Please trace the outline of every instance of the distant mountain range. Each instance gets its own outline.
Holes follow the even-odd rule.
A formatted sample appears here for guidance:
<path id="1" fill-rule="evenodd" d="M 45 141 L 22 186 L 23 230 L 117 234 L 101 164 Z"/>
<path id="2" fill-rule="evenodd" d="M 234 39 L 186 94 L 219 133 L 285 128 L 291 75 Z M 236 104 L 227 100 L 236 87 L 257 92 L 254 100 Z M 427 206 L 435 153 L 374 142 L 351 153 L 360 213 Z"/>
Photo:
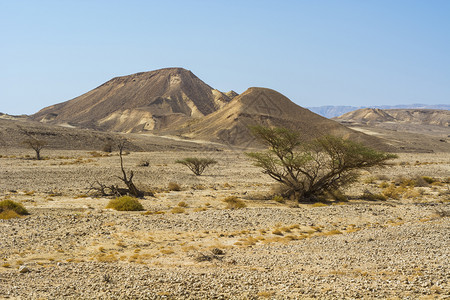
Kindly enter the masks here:
<path id="1" fill-rule="evenodd" d="M 311 111 L 327 118 L 332 118 L 337 117 L 349 112 L 364 108 L 392 109 L 433 109 L 450 110 L 450 105 L 444 104 L 429 105 L 427 104 L 411 104 L 409 105 L 396 105 L 366 106 L 328 106 L 310 107 L 306 107 Z"/>
<path id="2" fill-rule="evenodd" d="M 378 125 L 377 123 L 384 123 L 388 122 L 390 123 L 405 124 L 411 126 L 414 124 L 440 126 L 446 128 L 448 128 L 450 124 L 450 111 L 446 110 L 432 109 L 421 109 L 417 108 L 413 109 L 389 109 L 365 108 L 346 113 L 338 117 L 332 119 L 347 124 L 369 124 L 373 126 Z"/>

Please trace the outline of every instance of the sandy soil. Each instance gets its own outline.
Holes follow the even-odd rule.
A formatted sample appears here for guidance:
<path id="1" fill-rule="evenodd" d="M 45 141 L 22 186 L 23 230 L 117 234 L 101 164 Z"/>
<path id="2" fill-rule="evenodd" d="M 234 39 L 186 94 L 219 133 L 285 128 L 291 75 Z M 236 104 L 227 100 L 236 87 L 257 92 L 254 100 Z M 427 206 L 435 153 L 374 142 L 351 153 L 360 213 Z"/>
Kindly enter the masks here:
<path id="1" fill-rule="evenodd" d="M 126 169 L 135 171 L 135 182 L 141 189 L 155 192 L 155 196 L 141 199 L 146 212 L 118 212 L 104 208 L 111 199 L 94 197 L 88 193 L 89 186 L 97 180 L 104 183 L 121 185 L 119 159 L 116 153 L 108 155 L 101 152 L 49 150 L 42 153 L 47 159 L 39 161 L 28 158 L 34 154 L 27 150 L 9 149 L 0 156 L 0 200 L 9 199 L 20 202 L 30 211 L 31 215 L 18 219 L 0 220 L 0 298 L 60 299 L 193 298 L 251 298 L 305 298 L 335 299 L 340 298 L 377 298 L 442 299 L 450 297 L 449 273 L 450 235 L 450 193 L 448 183 L 443 183 L 450 174 L 450 160 L 447 153 L 403 154 L 386 168 L 363 172 L 361 179 L 345 191 L 351 201 L 318 205 L 274 202 L 270 196 L 273 182 L 249 162 L 243 153 L 227 151 L 193 152 L 180 151 L 150 152 L 133 152 L 124 157 Z M 440 183 L 409 188 L 400 198 L 383 201 L 365 201 L 360 198 L 365 190 L 380 194 L 380 184 L 398 181 L 400 177 L 428 176 L 436 178 Z M 174 163 L 176 159 L 195 155 L 215 158 L 219 162 L 200 176 L 195 176 L 185 167 Z M 227 209 L 223 199 L 229 196 L 237 196 L 248 206 L 241 209 Z M 181 191 L 168 191 L 168 182 L 179 183 Z M 139 166 L 144 161 L 150 162 L 148 167 Z"/>

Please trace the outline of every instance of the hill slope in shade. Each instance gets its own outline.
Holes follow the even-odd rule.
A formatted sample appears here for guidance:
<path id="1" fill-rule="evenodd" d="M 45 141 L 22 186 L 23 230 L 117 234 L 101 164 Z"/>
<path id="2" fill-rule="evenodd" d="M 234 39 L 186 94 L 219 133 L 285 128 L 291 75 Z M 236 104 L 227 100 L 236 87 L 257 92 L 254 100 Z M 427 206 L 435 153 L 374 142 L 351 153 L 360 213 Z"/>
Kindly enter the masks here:
<path id="1" fill-rule="evenodd" d="M 221 109 L 201 119 L 191 121 L 183 125 L 176 133 L 187 137 L 218 142 L 245 147 L 258 145 L 257 141 L 253 139 L 248 126 L 258 125 L 282 127 L 290 128 L 302 132 L 306 140 L 326 134 L 331 134 L 354 140 L 379 148 L 390 148 L 382 144 L 378 138 L 369 136 L 352 130 L 334 121 L 325 118 L 297 105 L 283 95 L 271 89 L 253 87 L 236 97 L 228 104 Z"/>
<path id="2" fill-rule="evenodd" d="M 127 132 L 137 132 L 147 130 L 163 129 L 174 124 L 181 123 L 192 117 L 201 117 L 209 114 L 224 106 L 235 96 L 234 92 L 228 92 L 229 96 L 210 87 L 189 71 L 181 68 L 167 68 L 149 72 L 137 73 L 132 75 L 114 78 L 100 86 L 72 100 L 45 108 L 32 116 L 33 119 L 54 124 L 62 124 L 66 123 L 75 126 L 103 130 Z"/>

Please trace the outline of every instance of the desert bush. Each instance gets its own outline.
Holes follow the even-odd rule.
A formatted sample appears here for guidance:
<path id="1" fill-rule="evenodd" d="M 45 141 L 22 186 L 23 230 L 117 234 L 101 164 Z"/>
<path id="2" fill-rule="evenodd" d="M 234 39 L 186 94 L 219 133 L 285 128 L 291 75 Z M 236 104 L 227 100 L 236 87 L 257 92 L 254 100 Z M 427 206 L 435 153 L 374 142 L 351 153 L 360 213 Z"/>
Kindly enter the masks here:
<path id="1" fill-rule="evenodd" d="M 365 200 L 372 201 L 383 201 L 387 200 L 386 196 L 382 194 L 376 194 L 369 192 L 371 191 L 366 190 L 361 196 L 360 198 Z"/>
<path id="2" fill-rule="evenodd" d="M 410 187 L 425 187 L 429 186 L 429 184 L 423 177 L 419 176 L 411 177 L 407 177 L 399 176 L 393 181 L 397 186 Z"/>
<path id="3" fill-rule="evenodd" d="M 144 160 L 140 162 L 138 166 L 144 167 L 148 167 L 150 165 L 149 161 L 145 160 Z"/>
<path id="4" fill-rule="evenodd" d="M 173 182 L 169 182 L 168 185 L 168 189 L 171 191 L 181 191 L 181 186 L 177 183 Z"/>
<path id="5" fill-rule="evenodd" d="M 188 204 L 186 202 L 182 201 L 178 203 L 178 206 L 181 207 L 188 207 Z"/>
<path id="6" fill-rule="evenodd" d="M 423 195 L 423 190 L 419 189 L 420 190 L 414 189 L 407 189 L 403 194 L 403 198 L 410 199 L 417 198 Z"/>
<path id="7" fill-rule="evenodd" d="M 389 198 L 396 199 L 400 199 L 407 189 L 406 187 L 402 186 L 398 186 L 398 187 L 393 183 L 386 188 L 382 191 L 382 194 L 387 197 Z"/>
<path id="8" fill-rule="evenodd" d="M 415 186 L 418 187 L 428 187 L 430 185 L 424 178 L 420 176 L 416 176 L 415 179 L 415 184 L 416 182 Z"/>
<path id="9" fill-rule="evenodd" d="M 228 196 L 230 197 L 226 197 L 223 201 L 228 204 L 227 205 L 226 208 L 229 209 L 237 209 L 246 207 L 246 204 L 236 196 Z"/>
<path id="10" fill-rule="evenodd" d="M 47 142 L 42 140 L 37 139 L 33 137 L 29 137 L 29 138 L 23 141 L 23 144 L 31 148 L 35 151 L 36 157 L 37 160 L 41 160 L 41 151 L 47 144 Z"/>
<path id="11" fill-rule="evenodd" d="M 435 182 L 436 180 L 434 178 L 427 176 L 422 176 L 422 179 L 429 184 L 431 184 Z"/>
<path id="12" fill-rule="evenodd" d="M 303 142 L 300 133 L 284 128 L 270 128 L 259 126 L 251 127 L 253 135 L 269 147 L 268 151 L 245 153 L 254 161 L 254 165 L 262 168 L 264 173 L 269 175 L 270 177 L 288 187 L 291 194 L 296 201 L 311 200 L 316 200 L 327 191 L 333 191 L 353 182 L 358 178 L 358 170 L 385 165 L 385 161 L 397 157 L 392 154 L 383 153 L 354 142 L 333 136 L 324 136 L 309 142 Z"/>
<path id="13" fill-rule="evenodd" d="M 285 199 L 281 196 L 279 195 L 275 195 L 272 200 L 279 203 L 285 203 Z"/>
<path id="14" fill-rule="evenodd" d="M 118 211 L 140 211 L 144 210 L 143 206 L 142 205 L 138 200 L 138 199 L 133 197 L 127 196 L 124 196 L 110 200 L 106 208 L 110 208 L 114 209 Z"/>
<path id="15" fill-rule="evenodd" d="M 208 188 L 205 186 L 206 185 L 201 184 L 195 184 L 191 186 L 191 189 L 196 190 L 204 190 Z"/>
<path id="16" fill-rule="evenodd" d="M 179 163 L 184 165 L 188 167 L 195 175 L 200 176 L 208 166 L 218 163 L 214 159 L 206 158 L 189 157 L 181 160 L 176 160 L 176 163 Z"/>
<path id="17" fill-rule="evenodd" d="M 9 219 L 21 216 L 22 215 L 26 215 L 30 214 L 28 212 L 23 205 L 14 201 L 10 200 L 4 200 L 0 201 L 0 219 Z"/>
<path id="18" fill-rule="evenodd" d="M 185 211 L 186 210 L 182 207 L 175 207 L 171 209 L 171 213 L 176 214 L 180 213 L 184 213 Z"/>
<path id="19" fill-rule="evenodd" d="M 386 188 L 390 186 L 390 184 L 388 182 L 384 181 L 380 183 L 379 186 L 381 188 Z"/>

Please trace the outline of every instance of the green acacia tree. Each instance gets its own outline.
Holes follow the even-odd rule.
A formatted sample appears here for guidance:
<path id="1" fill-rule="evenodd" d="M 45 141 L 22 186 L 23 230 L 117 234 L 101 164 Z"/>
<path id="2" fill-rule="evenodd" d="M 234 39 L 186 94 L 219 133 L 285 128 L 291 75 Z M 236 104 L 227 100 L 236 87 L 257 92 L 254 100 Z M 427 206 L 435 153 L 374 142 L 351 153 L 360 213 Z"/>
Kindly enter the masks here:
<path id="1" fill-rule="evenodd" d="M 200 176 L 208 166 L 212 165 L 217 163 L 217 161 L 213 159 L 209 158 L 188 157 L 181 160 L 176 160 L 176 163 L 182 164 L 188 167 L 196 176 Z"/>
<path id="2" fill-rule="evenodd" d="M 255 165 L 262 168 L 264 173 L 287 187 L 287 192 L 285 196 L 293 197 L 297 201 L 313 201 L 326 192 L 335 191 L 353 182 L 358 178 L 359 170 L 377 166 L 383 166 L 386 161 L 397 156 L 374 150 L 361 144 L 333 136 L 323 136 L 308 142 L 304 141 L 300 133 L 284 128 L 271 128 L 259 126 L 251 127 L 253 135 L 268 146 L 268 150 L 263 152 L 254 152 L 246 153 L 253 161 Z"/>

